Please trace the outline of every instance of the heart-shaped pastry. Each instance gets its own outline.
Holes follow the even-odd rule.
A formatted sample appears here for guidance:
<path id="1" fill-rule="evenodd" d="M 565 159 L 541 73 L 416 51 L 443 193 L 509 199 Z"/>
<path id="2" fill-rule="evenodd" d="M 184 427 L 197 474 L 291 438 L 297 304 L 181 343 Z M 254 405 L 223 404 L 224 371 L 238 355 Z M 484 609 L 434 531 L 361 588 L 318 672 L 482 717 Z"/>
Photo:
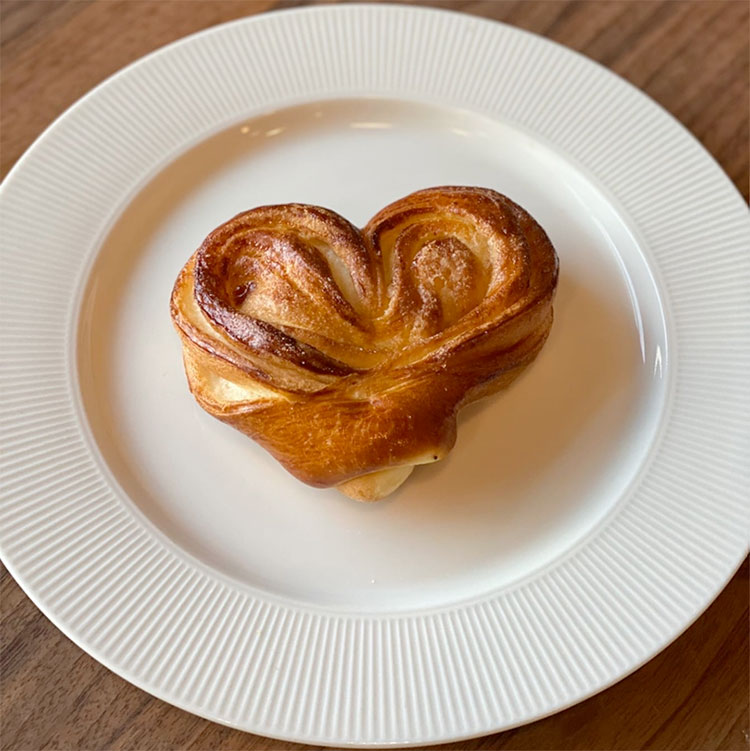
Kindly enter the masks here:
<path id="1" fill-rule="evenodd" d="M 505 387 L 537 355 L 550 330 L 558 267 L 556 252 L 544 231 L 525 210 L 501 194 L 482 188 L 441 187 L 415 192 L 379 211 L 361 231 L 334 212 L 316 206 L 295 204 L 260 207 L 238 215 L 212 232 L 184 266 L 173 288 L 170 313 L 182 340 L 185 367 L 191 391 L 204 410 L 255 439 L 301 481 L 320 487 L 334 486 L 357 500 L 378 500 L 396 489 L 417 465 L 441 460 L 455 443 L 457 410 L 466 404 Z"/>

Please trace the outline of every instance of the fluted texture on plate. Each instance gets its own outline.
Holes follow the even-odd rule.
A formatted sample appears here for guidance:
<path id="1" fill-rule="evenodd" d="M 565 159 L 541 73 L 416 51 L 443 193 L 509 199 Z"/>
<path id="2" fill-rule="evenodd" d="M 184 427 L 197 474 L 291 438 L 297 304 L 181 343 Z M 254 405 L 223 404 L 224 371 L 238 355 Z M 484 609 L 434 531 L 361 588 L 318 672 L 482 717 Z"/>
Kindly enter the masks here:
<path id="1" fill-rule="evenodd" d="M 547 713 L 605 686 L 652 655 L 701 612 L 746 551 L 750 464 L 747 438 L 750 307 L 747 209 L 715 163 L 679 125 L 631 86 L 575 54 L 521 31 L 468 17 L 407 7 L 349 6 L 262 16 L 205 32 L 137 63 L 82 101 L 41 138 L 3 186 L 0 207 L 4 265 L 0 280 L 2 440 L 0 547 L 5 563 L 51 619 L 105 664 L 153 693 L 190 710 L 253 731 L 336 745 L 444 739 L 488 732 Z M 215 576 L 165 540 L 113 486 L 80 419 L 72 359 L 76 321 L 63 316 L 115 211 L 156 168 L 205 135 L 261 108 L 268 110 L 296 100 L 353 93 L 416 97 L 481 111 L 519 127 L 573 162 L 610 197 L 642 241 L 669 317 L 667 369 L 671 382 L 669 410 L 650 461 L 613 514 L 564 558 L 513 587 L 438 611 L 379 616 L 331 613 L 280 602 Z"/>

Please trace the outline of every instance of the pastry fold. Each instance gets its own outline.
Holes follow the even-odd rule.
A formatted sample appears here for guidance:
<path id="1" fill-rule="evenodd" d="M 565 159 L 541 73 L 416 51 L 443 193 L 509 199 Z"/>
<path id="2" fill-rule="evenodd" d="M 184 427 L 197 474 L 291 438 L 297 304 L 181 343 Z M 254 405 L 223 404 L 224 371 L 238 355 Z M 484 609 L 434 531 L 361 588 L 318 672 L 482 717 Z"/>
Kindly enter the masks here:
<path id="1" fill-rule="evenodd" d="M 301 204 L 264 206 L 239 214 L 212 232 L 181 270 L 171 294 L 171 317 L 182 341 L 185 368 L 190 388 L 201 408 L 256 440 L 299 480 L 317 487 L 335 486 L 355 500 L 378 500 L 396 489 L 416 465 L 442 460 L 456 440 L 456 414 L 461 407 L 506 386 L 537 354 L 549 334 L 558 269 L 557 255 L 545 232 L 527 212 L 505 196 L 485 188 L 441 187 L 414 192 L 379 211 L 361 231 L 330 209 Z"/>

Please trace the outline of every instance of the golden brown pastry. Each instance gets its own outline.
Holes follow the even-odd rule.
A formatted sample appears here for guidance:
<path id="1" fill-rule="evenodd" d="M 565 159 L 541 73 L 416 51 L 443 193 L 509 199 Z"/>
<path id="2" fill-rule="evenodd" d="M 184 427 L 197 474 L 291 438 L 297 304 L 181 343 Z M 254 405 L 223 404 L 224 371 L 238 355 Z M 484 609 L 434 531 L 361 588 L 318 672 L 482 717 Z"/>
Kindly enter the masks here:
<path id="1" fill-rule="evenodd" d="M 549 332 L 558 267 L 556 253 L 545 232 L 528 213 L 505 196 L 484 188 L 442 187 L 415 192 L 383 209 L 360 231 L 334 212 L 316 206 L 296 204 L 260 207 L 238 215 L 212 232 L 184 266 L 173 288 L 170 313 L 182 341 L 186 372 L 192 393 L 206 411 L 255 439 L 301 481 L 319 487 L 335 486 L 356 500 L 378 500 L 396 489 L 417 465 L 441 460 L 456 442 L 456 411 L 466 404 L 505 387 L 537 355 Z"/>

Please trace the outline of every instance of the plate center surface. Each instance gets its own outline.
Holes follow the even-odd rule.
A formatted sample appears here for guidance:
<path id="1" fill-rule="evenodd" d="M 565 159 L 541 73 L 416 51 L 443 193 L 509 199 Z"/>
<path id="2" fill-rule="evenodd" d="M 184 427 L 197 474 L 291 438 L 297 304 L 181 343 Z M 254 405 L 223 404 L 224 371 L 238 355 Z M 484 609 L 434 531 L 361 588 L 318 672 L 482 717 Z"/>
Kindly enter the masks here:
<path id="1" fill-rule="evenodd" d="M 373 611 L 428 607 L 473 597 L 522 578 L 566 553 L 611 511 L 636 476 L 651 446 L 663 407 L 665 338 L 659 297 L 640 249 L 624 220 L 599 190 L 560 155 L 521 130 L 473 113 L 430 105 L 375 99 L 355 99 L 305 104 L 249 119 L 199 143 L 160 171 L 125 209 L 102 244 L 82 300 L 78 329 L 78 373 L 83 403 L 99 452 L 127 498 L 180 548 L 211 567 L 254 588 L 321 606 Z M 168 300 L 178 271 L 209 231 L 235 214 L 263 203 L 306 202 L 333 208 L 359 226 L 384 205 L 419 188 L 447 184 L 489 186 L 523 205 L 544 226 L 560 256 L 561 273 L 551 335 L 539 358 L 509 390 L 463 411 L 456 446 L 446 461 L 418 469 L 398 492 L 380 504 L 357 504 L 333 490 L 313 490 L 295 480 L 255 443 L 201 411 L 187 390 L 178 338 L 169 321 Z"/>

